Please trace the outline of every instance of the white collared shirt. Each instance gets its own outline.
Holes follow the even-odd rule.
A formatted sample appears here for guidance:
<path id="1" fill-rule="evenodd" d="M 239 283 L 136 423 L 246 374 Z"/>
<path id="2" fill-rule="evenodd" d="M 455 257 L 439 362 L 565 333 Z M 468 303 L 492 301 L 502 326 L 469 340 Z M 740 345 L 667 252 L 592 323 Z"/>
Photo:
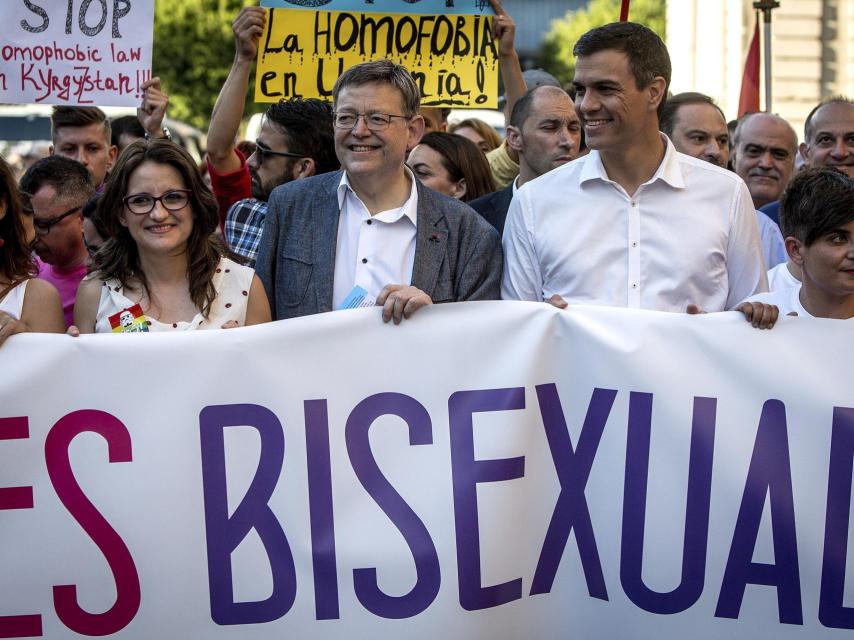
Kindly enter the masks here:
<path id="1" fill-rule="evenodd" d="M 754 207 L 746 186 L 738 176 L 706 162 L 677 152 L 667 138 L 665 157 L 653 176 L 630 197 L 620 185 L 609 179 L 597 151 L 553 170 L 519 188 L 510 206 L 503 238 L 505 257 L 502 290 L 503 299 L 542 301 L 557 293 L 571 304 L 594 304 L 682 312 L 693 302 L 708 312 L 730 309 L 755 292 L 768 290 Z"/>
<path id="2" fill-rule="evenodd" d="M 402 206 L 372 215 L 351 187 L 345 171 L 337 189 L 338 203 L 340 209 L 335 260 L 332 308 L 336 310 L 356 284 L 365 289 L 370 297 L 377 297 L 385 286 L 391 284 L 410 284 L 412 276 L 416 243 L 418 195 L 415 179 L 411 172 L 406 168 L 411 184 L 410 196 Z"/>

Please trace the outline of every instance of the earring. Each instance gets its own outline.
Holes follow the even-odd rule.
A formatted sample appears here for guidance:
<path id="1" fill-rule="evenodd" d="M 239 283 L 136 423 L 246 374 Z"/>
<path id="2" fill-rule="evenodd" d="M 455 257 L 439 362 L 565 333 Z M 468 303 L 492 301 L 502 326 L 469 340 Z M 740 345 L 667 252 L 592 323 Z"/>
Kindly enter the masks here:
<path id="1" fill-rule="evenodd" d="M 2 248 L 4 246 L 5 242 L 1 235 L 0 237 L 0 248 Z"/>

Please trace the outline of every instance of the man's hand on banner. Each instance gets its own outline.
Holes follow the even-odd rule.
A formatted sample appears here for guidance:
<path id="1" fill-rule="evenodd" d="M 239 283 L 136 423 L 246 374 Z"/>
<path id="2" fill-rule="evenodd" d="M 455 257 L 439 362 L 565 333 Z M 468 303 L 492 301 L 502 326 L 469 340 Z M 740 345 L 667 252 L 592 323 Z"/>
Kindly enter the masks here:
<path id="1" fill-rule="evenodd" d="M 546 301 L 551 305 L 559 309 L 568 309 L 568 303 L 558 294 L 554 294 Z"/>
<path id="2" fill-rule="evenodd" d="M 409 285 L 394 284 L 385 286 L 377 298 L 377 305 L 383 307 L 382 316 L 383 322 L 388 322 L 393 319 L 394 324 L 399 324 L 403 318 L 409 318 L 421 307 L 433 304 L 431 297 L 416 287 Z"/>
<path id="3" fill-rule="evenodd" d="M 235 36 L 235 60 L 254 62 L 257 56 L 259 43 L 266 20 L 266 11 L 261 7 L 257 6 L 243 7 L 233 22 L 232 29 Z"/>

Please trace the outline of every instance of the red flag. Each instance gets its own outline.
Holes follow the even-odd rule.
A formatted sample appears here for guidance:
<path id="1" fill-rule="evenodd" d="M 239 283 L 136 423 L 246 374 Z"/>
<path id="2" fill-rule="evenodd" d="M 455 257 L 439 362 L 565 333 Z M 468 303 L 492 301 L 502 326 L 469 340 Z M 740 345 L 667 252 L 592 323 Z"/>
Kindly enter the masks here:
<path id="1" fill-rule="evenodd" d="M 630 0 L 622 0 L 620 18 L 620 22 L 624 22 L 628 21 Z"/>
<path id="2" fill-rule="evenodd" d="M 748 112 L 758 112 L 760 108 L 759 88 L 760 68 L 759 18 L 757 14 L 753 36 L 749 47 L 744 70 L 741 88 L 738 112 L 739 118 Z"/>

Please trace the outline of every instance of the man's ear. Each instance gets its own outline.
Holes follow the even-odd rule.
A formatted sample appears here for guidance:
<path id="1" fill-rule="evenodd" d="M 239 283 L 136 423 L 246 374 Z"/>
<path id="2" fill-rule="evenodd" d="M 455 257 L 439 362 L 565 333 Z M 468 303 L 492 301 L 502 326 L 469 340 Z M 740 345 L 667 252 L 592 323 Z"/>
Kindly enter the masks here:
<path id="1" fill-rule="evenodd" d="M 790 260 L 795 264 L 799 266 L 803 266 L 803 251 L 804 245 L 802 241 L 792 236 L 785 237 L 785 247 Z"/>
<path id="2" fill-rule="evenodd" d="M 51 144 L 48 149 L 49 155 L 51 156 L 55 155 L 55 148 L 53 144 Z"/>
<path id="3" fill-rule="evenodd" d="M 118 154 L 118 147 L 114 145 L 110 145 L 108 153 L 109 158 L 109 162 L 107 168 L 108 173 L 112 168 L 117 158 Z"/>
<path id="4" fill-rule="evenodd" d="M 506 128 L 506 139 L 509 147 L 518 153 L 522 151 L 522 135 L 520 129 L 512 125 L 508 125 Z"/>
<path id="5" fill-rule="evenodd" d="M 808 156 L 809 146 L 805 143 L 800 143 L 799 148 L 799 152 L 804 162 L 808 162 Z"/>
<path id="6" fill-rule="evenodd" d="M 315 175 L 317 170 L 315 159 L 306 157 L 295 162 L 292 171 L 292 179 L 296 180 L 302 178 L 310 177 Z"/>
<path id="7" fill-rule="evenodd" d="M 407 152 L 412 151 L 419 143 L 425 132 L 425 122 L 423 116 L 417 114 L 411 118 L 407 124 L 408 139 L 406 149 Z"/>
<path id="8" fill-rule="evenodd" d="M 650 99 L 649 106 L 651 111 L 657 111 L 659 106 L 666 98 L 666 82 L 664 78 L 660 76 L 656 76 L 647 88 Z"/>

